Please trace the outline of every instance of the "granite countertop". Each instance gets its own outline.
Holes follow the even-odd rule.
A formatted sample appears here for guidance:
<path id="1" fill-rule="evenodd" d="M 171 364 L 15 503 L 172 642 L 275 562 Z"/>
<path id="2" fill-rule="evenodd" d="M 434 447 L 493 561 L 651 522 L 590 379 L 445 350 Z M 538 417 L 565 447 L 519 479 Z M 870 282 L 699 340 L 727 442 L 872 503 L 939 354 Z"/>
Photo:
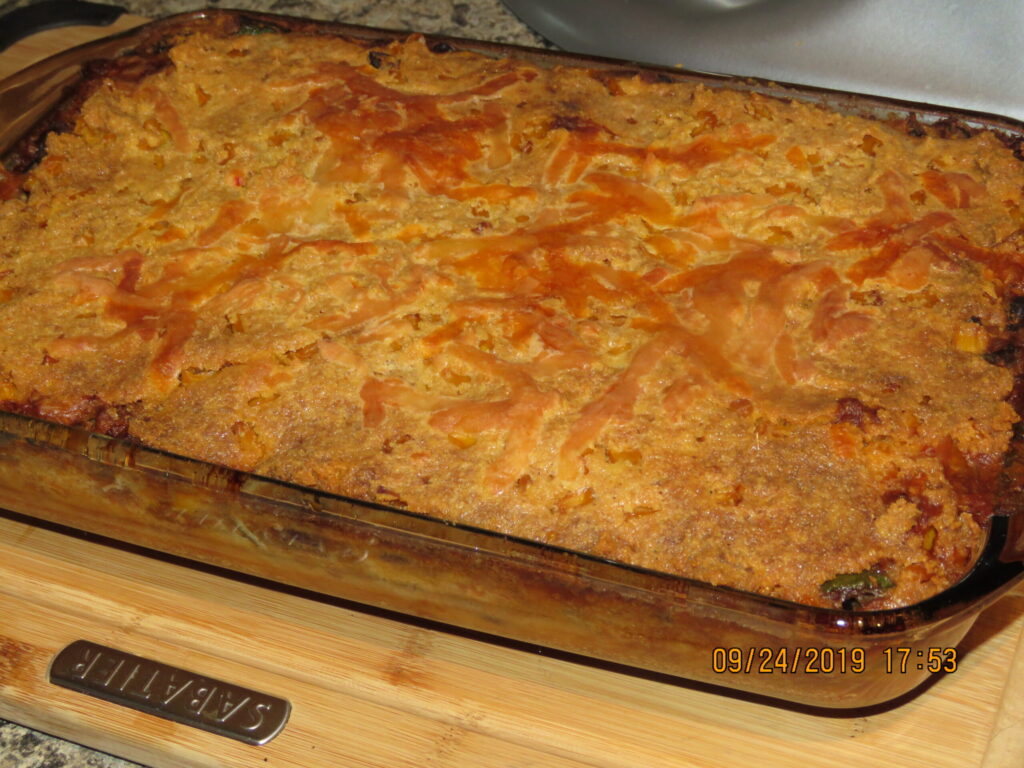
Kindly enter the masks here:
<path id="1" fill-rule="evenodd" d="M 351 0 L 171 0 L 118 0 L 115 4 L 134 14 L 156 18 L 206 7 L 217 7 L 263 11 L 393 29 L 401 29 L 532 46 L 544 45 L 544 41 L 523 24 L 498 0 Z M 130 768 L 137 765 L 12 723 L 0 720 L 0 768 Z M 32 2 L 24 0 L 0 2 L 0 15 Z"/>
<path id="2" fill-rule="evenodd" d="M 460 2 L 449 0 L 103 0 L 94 0 L 118 6 L 133 14 L 155 18 L 209 7 L 230 9 L 253 10 L 392 29 L 408 30 L 524 45 L 544 45 L 543 40 L 522 23 L 498 0 L 467 0 Z M 33 4 L 39 0 L 0 0 L 0 16 L 19 7 Z"/>

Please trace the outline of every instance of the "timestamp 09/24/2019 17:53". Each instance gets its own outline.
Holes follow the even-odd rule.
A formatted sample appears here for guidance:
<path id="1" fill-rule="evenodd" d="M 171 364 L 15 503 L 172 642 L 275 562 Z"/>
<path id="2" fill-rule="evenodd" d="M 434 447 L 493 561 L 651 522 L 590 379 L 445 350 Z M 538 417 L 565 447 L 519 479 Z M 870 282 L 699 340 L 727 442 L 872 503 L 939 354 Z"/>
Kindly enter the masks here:
<path id="1" fill-rule="evenodd" d="M 950 673 L 958 670 L 958 651 L 951 647 L 931 647 L 920 649 L 904 646 L 894 646 L 877 649 L 871 655 L 864 647 L 805 646 L 714 647 L 711 656 L 712 673 L 720 674 L 862 674 L 873 670 L 872 665 L 881 664 L 886 674 L 906 674 L 911 672 Z"/>

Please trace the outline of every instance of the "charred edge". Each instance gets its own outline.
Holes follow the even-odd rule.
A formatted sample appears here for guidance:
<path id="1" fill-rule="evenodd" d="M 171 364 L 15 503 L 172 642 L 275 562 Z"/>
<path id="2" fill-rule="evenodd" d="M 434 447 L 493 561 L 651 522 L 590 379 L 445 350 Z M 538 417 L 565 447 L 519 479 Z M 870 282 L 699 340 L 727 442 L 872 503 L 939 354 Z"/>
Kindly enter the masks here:
<path id="1" fill-rule="evenodd" d="M 115 59 L 107 59 L 90 62 L 84 68 L 83 72 L 87 80 L 106 79 L 120 83 L 134 84 L 172 65 L 172 61 L 167 54 L 177 43 L 169 41 L 157 44 L 146 50 L 132 51 Z"/>
<path id="2" fill-rule="evenodd" d="M 916 114 L 909 114 L 904 117 L 891 121 L 890 124 L 908 134 L 917 138 L 928 137 L 947 139 L 963 139 L 970 138 L 985 131 L 983 127 L 969 125 L 959 118 L 953 117 L 947 117 L 928 123 L 922 123 Z M 1003 136 L 1004 142 L 1007 137 Z"/>
<path id="3" fill-rule="evenodd" d="M 36 418 L 40 418 L 39 407 L 38 402 L 26 401 L 0 400 L 0 411 Z"/>
<path id="4" fill-rule="evenodd" d="M 130 410 L 124 406 L 113 406 L 104 404 L 97 412 L 93 419 L 95 431 L 108 436 L 121 439 L 129 437 L 130 433 Z"/>
<path id="5" fill-rule="evenodd" d="M 1018 345 L 1006 339 L 995 339 L 990 345 L 988 349 L 983 356 L 984 360 L 994 366 L 1010 368 L 1016 366 L 1018 355 Z"/>
<path id="6" fill-rule="evenodd" d="M 1009 448 L 1005 455 L 1003 466 L 998 478 L 993 513 L 999 515 L 1008 515 L 1021 513 L 1024 509 L 1024 422 L 1018 421 L 1014 426 Z"/>
<path id="7" fill-rule="evenodd" d="M 922 123 L 915 114 L 888 121 L 889 125 L 910 135 L 918 138 L 927 136 L 944 139 L 966 139 L 988 132 L 1012 153 L 1017 160 L 1024 162 L 1024 133 L 998 127 L 987 128 L 981 125 L 971 125 L 956 117 L 946 117 L 931 123 Z"/>
<path id="8" fill-rule="evenodd" d="M 1024 296 L 1014 296 L 1007 303 L 1006 315 L 1007 319 L 1006 331 L 1010 332 L 1015 332 L 1024 328 Z"/>
<path id="9" fill-rule="evenodd" d="M 433 53 L 438 54 L 444 54 L 453 52 L 457 49 L 449 43 L 444 41 L 428 41 L 427 44 L 428 49 Z"/>
<path id="10" fill-rule="evenodd" d="M 146 51 L 133 51 L 114 59 L 91 61 L 82 66 L 82 80 L 65 88 L 57 105 L 32 127 L 11 149 L 4 157 L 4 169 L 15 174 L 24 174 L 37 165 L 45 156 L 47 138 L 54 133 L 65 133 L 73 130 L 84 103 L 104 83 L 134 84 L 173 65 L 167 53 L 172 44 L 163 42 Z"/>
<path id="11" fill-rule="evenodd" d="M 91 395 L 68 407 L 59 410 L 47 405 L 43 397 L 37 396 L 22 401 L 10 400 L 0 401 L 0 410 L 50 422 L 55 422 L 66 426 L 83 428 L 93 432 L 115 438 L 122 439 L 130 437 L 131 406 L 110 404 L 95 395 Z"/>
<path id="12" fill-rule="evenodd" d="M 938 138 L 949 139 L 956 139 L 969 138 L 979 133 L 982 129 L 969 126 L 954 118 L 950 117 L 939 120 L 930 125 L 930 134 Z"/>
<path id="13" fill-rule="evenodd" d="M 904 131 L 910 135 L 917 138 L 922 138 L 927 135 L 927 131 L 925 127 L 918 119 L 916 115 L 910 114 L 902 121 Z"/>
<path id="14" fill-rule="evenodd" d="M 1008 515 L 1024 512 L 1024 355 L 1020 354 L 1024 329 L 1024 296 L 1016 295 L 1006 299 L 1006 322 L 1005 335 L 995 340 L 984 356 L 988 362 L 1012 369 L 1014 373 L 1014 386 L 1007 400 L 1021 419 L 1014 425 L 1009 447 L 1004 456 L 1003 465 L 997 479 L 994 495 L 993 514 Z"/>
<path id="15" fill-rule="evenodd" d="M 999 141 L 1013 153 L 1014 157 L 1023 162 L 1024 162 L 1024 133 L 1013 134 L 1004 132 L 996 131 L 995 135 Z"/>
<path id="16" fill-rule="evenodd" d="M 1011 369 L 1014 374 L 1014 386 L 1008 398 L 1009 403 L 1018 415 L 1024 419 L 1024 355 L 1019 354 L 1024 342 L 1024 296 L 1009 297 L 1006 303 L 1006 327 L 1003 335 L 992 340 L 984 356 L 985 360 L 994 365 L 1001 365 Z"/>

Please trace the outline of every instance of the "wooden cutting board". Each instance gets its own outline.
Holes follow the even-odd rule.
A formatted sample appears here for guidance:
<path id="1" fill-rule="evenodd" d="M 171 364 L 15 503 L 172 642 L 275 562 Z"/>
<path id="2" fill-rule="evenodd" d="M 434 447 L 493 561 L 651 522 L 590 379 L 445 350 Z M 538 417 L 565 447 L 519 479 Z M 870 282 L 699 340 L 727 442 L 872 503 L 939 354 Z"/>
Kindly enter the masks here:
<path id="1" fill-rule="evenodd" d="M 898 706 L 877 711 L 829 714 L 753 701 L 655 677 L 643 677 L 459 635 L 357 609 L 350 605 L 238 581 L 0 517 L 0 717 L 154 766 L 170 768 L 236 766 L 419 768 L 426 766 L 577 768 L 584 766 L 651 768 L 678 766 L 783 766 L 896 765 L 902 768 L 1019 768 L 1024 758 L 1024 589 L 1013 592 L 984 614 L 964 642 L 961 667 Z M 265 746 L 253 747 L 60 688 L 47 682 L 48 663 L 64 645 L 81 638 L 289 699 L 294 710 L 282 734 Z"/>
<path id="2" fill-rule="evenodd" d="M 445 631 L 334 601 L 245 581 L 124 550 L 0 515 L 0 717 L 154 766 L 170 768 L 256 766 L 415 768 L 430 766 L 571 768 L 585 766 L 649 768 L 683 766 L 814 768 L 841 765 L 896 765 L 906 768 L 1019 768 L 1024 762 L 1024 586 L 985 612 L 963 643 L 960 668 L 890 708 L 832 714 L 749 699 L 654 676 L 638 676 L 545 653 Z M 48 664 L 60 647 L 81 638 L 287 698 L 294 710 L 282 735 L 263 747 L 253 747 L 57 687 L 47 681 Z M 131 16 L 104 30 L 63 29 L 30 39 L 0 55 L 0 76 L 48 53 L 143 21 Z"/>
<path id="3" fill-rule="evenodd" d="M 49 55 L 90 41 L 107 35 L 111 35 L 145 23 L 147 18 L 126 14 L 120 17 L 112 24 L 106 27 L 92 27 L 78 26 L 53 29 L 32 36 L 16 43 L 0 54 L 0 80 L 5 77 Z"/>
<path id="4" fill-rule="evenodd" d="M 291 594 L 75 538 L 16 520 L 0 518 L 0 716 L 149 765 L 171 768 L 257 765 L 302 767 L 536 766 L 545 768 L 695 766 L 782 766 L 897 765 L 903 768 L 1019 768 L 1024 760 L 1024 589 L 1011 594 L 987 611 L 965 641 L 962 667 L 896 707 L 878 711 L 828 715 L 719 693 L 660 678 L 630 675 L 542 653 L 448 633 L 308 595 Z M 59 649 L 79 637 L 289 699 L 294 711 L 282 735 L 263 746 L 252 746 L 142 714 L 47 683 L 47 665 Z"/>

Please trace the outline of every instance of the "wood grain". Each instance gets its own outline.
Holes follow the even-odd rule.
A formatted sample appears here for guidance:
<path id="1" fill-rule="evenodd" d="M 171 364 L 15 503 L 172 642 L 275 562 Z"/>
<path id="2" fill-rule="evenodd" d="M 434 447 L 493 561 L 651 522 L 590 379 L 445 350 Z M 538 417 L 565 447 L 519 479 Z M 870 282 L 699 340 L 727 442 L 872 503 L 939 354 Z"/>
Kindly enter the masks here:
<path id="1" fill-rule="evenodd" d="M 25 67 L 56 52 L 138 26 L 149 20 L 140 16 L 125 14 L 120 17 L 111 25 L 104 27 L 72 26 L 49 30 L 32 36 L 16 43 L 0 54 L 0 80 Z"/>
<path id="2" fill-rule="evenodd" d="M 961 668 L 899 706 L 881 711 L 828 714 L 774 705 L 692 687 L 682 682 L 636 676 L 437 630 L 307 596 L 288 594 L 0 518 L 0 689 L 0 716 L 154 766 L 249 766 L 264 758 L 278 766 L 586 766 L 650 768 L 684 765 L 765 766 L 901 765 L 910 768 L 989 768 L 1020 764 L 1020 676 L 1007 676 L 1019 660 L 1024 630 L 1024 589 L 1011 594 L 986 613 L 968 637 Z M 251 747 L 53 686 L 46 681 L 47 663 L 62 646 L 80 637 L 290 699 L 294 715 L 282 735 L 264 747 Z"/>
<path id="3" fill-rule="evenodd" d="M 751 700 L 652 676 L 637 676 L 386 617 L 339 603 L 256 585 L 91 542 L 0 516 L 0 717 L 157 767 L 256 766 L 362 766 L 385 768 L 440 766 L 656 768 L 663 766 L 773 766 L 898 765 L 904 768 L 1015 768 L 1024 763 L 1024 588 L 1016 590 L 985 613 L 965 640 L 960 668 L 895 706 L 871 711 L 829 714 Z M 59 648 L 80 637 L 291 699 L 294 714 L 282 735 L 264 747 L 253 747 L 49 685 L 46 667 Z M 114 28 L 57 30 L 22 42 L 0 56 L 0 77 L 50 52 L 140 23 L 139 17 L 123 17 Z"/>

